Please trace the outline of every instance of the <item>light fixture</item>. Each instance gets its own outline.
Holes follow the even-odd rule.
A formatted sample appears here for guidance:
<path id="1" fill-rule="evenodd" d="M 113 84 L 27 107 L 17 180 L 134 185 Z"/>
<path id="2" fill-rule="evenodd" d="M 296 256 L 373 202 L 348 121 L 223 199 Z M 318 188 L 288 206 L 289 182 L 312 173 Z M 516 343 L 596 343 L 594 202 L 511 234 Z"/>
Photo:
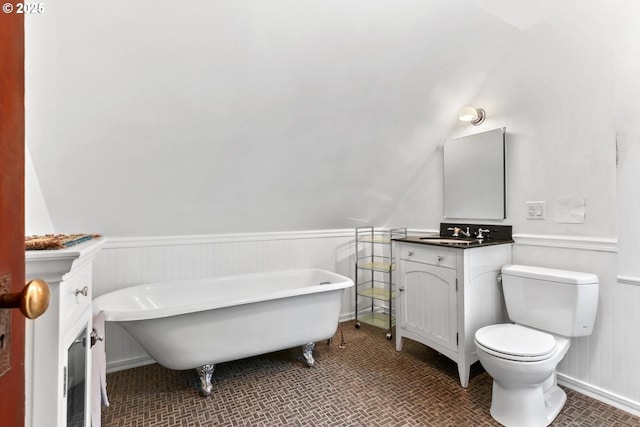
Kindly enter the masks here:
<path id="1" fill-rule="evenodd" d="M 480 124 L 484 121 L 486 114 L 484 109 L 480 108 L 469 107 L 465 107 L 460 111 L 459 116 L 460 121 L 470 122 L 471 124 L 476 126 Z"/>

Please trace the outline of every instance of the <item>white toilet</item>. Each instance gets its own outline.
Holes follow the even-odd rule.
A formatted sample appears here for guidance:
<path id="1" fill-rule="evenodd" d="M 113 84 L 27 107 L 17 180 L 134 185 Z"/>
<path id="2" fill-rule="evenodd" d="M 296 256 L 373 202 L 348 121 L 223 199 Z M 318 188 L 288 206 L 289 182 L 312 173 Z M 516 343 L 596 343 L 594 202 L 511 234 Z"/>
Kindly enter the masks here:
<path id="1" fill-rule="evenodd" d="M 475 333 L 475 341 L 480 362 L 493 379 L 492 403 L 490 413 L 495 420 L 508 427 L 530 427 L 547 426 L 554 420 L 566 402 L 566 393 L 556 385 L 556 368 L 570 347 L 570 337 L 591 335 L 597 310 L 599 286 L 598 277 L 593 274 L 519 265 L 507 265 L 502 268 L 502 284 L 508 316 L 516 324 L 500 324 L 483 327 Z"/>

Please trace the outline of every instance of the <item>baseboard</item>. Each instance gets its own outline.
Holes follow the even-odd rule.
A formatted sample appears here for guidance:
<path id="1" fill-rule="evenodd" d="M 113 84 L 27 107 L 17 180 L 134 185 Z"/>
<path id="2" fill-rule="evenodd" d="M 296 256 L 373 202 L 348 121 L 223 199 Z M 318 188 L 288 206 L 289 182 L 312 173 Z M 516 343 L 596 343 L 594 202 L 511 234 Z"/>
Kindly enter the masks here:
<path id="1" fill-rule="evenodd" d="M 355 319 L 355 313 L 353 312 L 349 312 L 351 313 L 344 313 L 340 315 L 339 320 L 340 323 L 349 321 Z"/>
<path id="2" fill-rule="evenodd" d="M 151 364 L 156 363 L 154 359 L 149 356 L 143 356 L 141 357 L 116 361 L 107 363 L 107 367 L 106 372 L 111 373 L 134 368 Z"/>
<path id="3" fill-rule="evenodd" d="M 636 402 L 624 397 L 615 394 L 600 388 L 575 379 L 560 373 L 557 373 L 557 380 L 559 384 L 573 390 L 615 407 L 636 416 L 640 416 L 640 403 Z"/>

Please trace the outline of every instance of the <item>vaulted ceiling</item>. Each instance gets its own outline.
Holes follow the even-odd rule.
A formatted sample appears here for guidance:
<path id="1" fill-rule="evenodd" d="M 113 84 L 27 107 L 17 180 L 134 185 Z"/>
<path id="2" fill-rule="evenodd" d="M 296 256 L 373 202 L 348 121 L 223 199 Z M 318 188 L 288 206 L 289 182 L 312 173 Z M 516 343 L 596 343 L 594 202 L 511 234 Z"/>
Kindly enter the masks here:
<path id="1" fill-rule="evenodd" d="M 121 0 L 105 2 L 64 1 L 50 7 L 45 16 L 27 18 L 27 143 L 44 201 L 56 232 L 99 232 L 109 235 L 158 235 L 340 228 L 364 224 L 381 225 L 390 216 L 456 126 L 458 109 L 473 102 L 484 82 L 517 47 L 522 34 L 571 7 L 576 1 L 479 0 L 323 1 L 312 0 L 160 1 L 131 2 Z"/>

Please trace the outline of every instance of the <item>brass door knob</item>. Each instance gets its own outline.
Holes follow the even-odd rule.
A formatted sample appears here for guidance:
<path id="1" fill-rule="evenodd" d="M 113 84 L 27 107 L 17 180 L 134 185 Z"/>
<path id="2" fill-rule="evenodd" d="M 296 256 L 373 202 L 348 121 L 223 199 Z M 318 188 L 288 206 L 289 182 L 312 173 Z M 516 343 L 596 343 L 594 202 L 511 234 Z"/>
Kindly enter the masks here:
<path id="1" fill-rule="evenodd" d="M 50 300 L 50 290 L 48 284 L 43 280 L 39 279 L 35 279 L 28 282 L 21 292 L 0 295 L 0 308 L 19 308 L 22 314 L 29 319 L 35 319 L 44 313 L 48 308 Z"/>

